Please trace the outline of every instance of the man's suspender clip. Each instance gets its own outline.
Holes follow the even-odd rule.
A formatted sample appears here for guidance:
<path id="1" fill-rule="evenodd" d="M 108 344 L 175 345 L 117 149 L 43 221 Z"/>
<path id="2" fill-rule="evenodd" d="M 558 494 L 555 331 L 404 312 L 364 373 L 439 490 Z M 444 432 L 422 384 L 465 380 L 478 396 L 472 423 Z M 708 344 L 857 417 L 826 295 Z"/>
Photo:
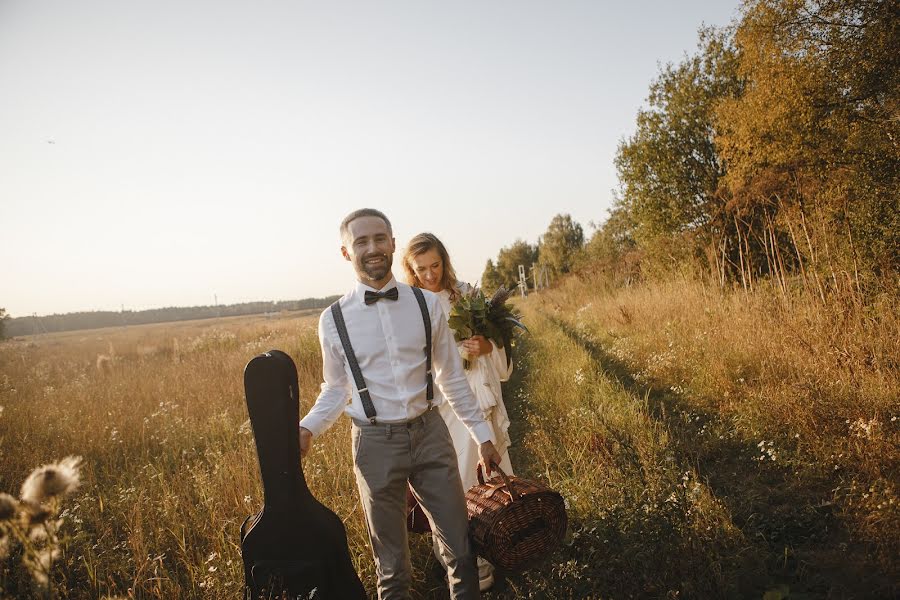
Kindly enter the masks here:
<path id="1" fill-rule="evenodd" d="M 365 399 L 371 402 L 368 395 L 368 387 L 364 387 L 358 390 L 360 397 L 361 401 L 362 401 L 365 394 Z M 370 424 L 375 425 L 376 423 L 376 417 L 373 413 L 369 418 Z"/>

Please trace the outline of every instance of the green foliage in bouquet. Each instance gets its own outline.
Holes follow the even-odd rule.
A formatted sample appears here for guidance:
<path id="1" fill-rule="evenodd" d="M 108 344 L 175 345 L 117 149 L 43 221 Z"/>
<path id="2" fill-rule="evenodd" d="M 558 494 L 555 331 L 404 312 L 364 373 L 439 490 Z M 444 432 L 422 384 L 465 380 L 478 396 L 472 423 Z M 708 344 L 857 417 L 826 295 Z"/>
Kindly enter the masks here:
<path id="1" fill-rule="evenodd" d="M 467 339 L 475 335 L 481 335 L 505 349 L 508 364 L 512 357 L 512 339 L 516 326 L 526 331 L 525 325 L 521 323 L 519 315 L 513 312 L 507 302 L 511 291 L 501 286 L 489 300 L 480 288 L 474 287 L 467 293 L 461 295 L 454 303 L 451 308 L 448 322 L 457 342 Z"/>

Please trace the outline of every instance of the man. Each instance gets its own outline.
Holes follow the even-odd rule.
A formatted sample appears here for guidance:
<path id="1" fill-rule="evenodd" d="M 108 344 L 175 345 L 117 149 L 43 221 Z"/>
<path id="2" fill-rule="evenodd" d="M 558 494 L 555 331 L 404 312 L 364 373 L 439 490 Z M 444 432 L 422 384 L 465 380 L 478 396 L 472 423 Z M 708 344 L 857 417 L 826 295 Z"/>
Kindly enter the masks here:
<path id="1" fill-rule="evenodd" d="M 302 457 L 309 451 L 313 438 L 331 426 L 344 410 L 351 417 L 354 469 L 375 560 L 379 599 L 408 598 L 412 572 L 405 529 L 407 480 L 433 524 L 433 531 L 446 562 L 452 599 L 479 598 L 475 556 L 468 539 L 466 506 L 454 449 L 444 421 L 435 407 L 445 398 L 476 440 L 484 469 L 490 474 L 490 463 L 500 463 L 489 425 L 485 422 L 466 380 L 457 348 L 437 297 L 425 290 L 423 294 L 431 327 L 434 380 L 442 393 L 430 401 L 424 319 L 412 287 L 395 281 L 391 271 L 395 242 L 388 218 L 376 209 L 360 209 L 347 216 L 341 224 L 342 256 L 353 264 L 358 281 L 354 289 L 339 300 L 340 311 L 364 382 L 365 400 L 361 396 L 331 308 L 324 311 L 319 320 L 319 335 L 323 358 L 324 383 L 314 406 L 299 424 Z"/>

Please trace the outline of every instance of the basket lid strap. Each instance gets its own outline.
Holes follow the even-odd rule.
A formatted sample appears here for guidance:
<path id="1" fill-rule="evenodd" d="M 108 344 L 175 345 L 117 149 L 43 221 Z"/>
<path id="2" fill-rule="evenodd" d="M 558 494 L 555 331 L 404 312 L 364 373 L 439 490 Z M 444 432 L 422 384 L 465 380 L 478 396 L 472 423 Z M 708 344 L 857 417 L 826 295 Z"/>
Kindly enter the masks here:
<path id="1" fill-rule="evenodd" d="M 491 463 L 492 469 L 498 472 L 503 482 L 502 486 L 496 484 L 492 484 L 493 489 L 490 493 L 491 496 L 495 491 L 501 487 L 505 487 L 513 502 L 519 499 L 520 495 L 514 488 L 511 481 L 502 469 L 495 463 Z M 480 484 L 485 485 L 483 474 L 481 462 L 477 464 L 477 477 Z"/>

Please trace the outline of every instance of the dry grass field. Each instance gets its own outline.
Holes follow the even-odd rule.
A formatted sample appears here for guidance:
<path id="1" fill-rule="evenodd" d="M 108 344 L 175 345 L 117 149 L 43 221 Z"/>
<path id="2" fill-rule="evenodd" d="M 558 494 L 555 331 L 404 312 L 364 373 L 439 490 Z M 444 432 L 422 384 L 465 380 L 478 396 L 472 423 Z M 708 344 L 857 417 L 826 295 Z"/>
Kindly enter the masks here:
<path id="1" fill-rule="evenodd" d="M 505 391 L 513 422 L 513 461 L 519 475 L 542 479 L 565 495 L 572 529 L 560 550 L 531 572 L 502 577 L 487 598 L 762 598 L 883 598 L 897 595 L 900 518 L 898 495 L 900 353 L 896 298 L 863 307 L 818 306 L 802 299 L 790 304 L 767 292 L 722 294 L 688 281 L 609 290 L 598 280 L 572 278 L 519 304 L 531 332 L 518 343 L 517 370 Z M 82 456 L 82 485 L 62 503 L 61 553 L 50 574 L 55 597 L 63 598 L 240 598 L 243 577 L 237 527 L 262 501 L 258 469 L 243 397 L 242 368 L 253 355 L 274 347 L 287 351 L 298 365 L 304 413 L 319 389 L 320 363 L 314 315 L 278 315 L 86 331 L 3 342 L 0 353 L 0 491 L 15 494 L 34 467 L 72 455 Z M 343 419 L 317 443 L 303 466 L 313 493 L 344 520 L 357 570 L 371 592 L 374 575 L 350 464 L 348 422 Z M 426 538 L 413 536 L 414 598 L 446 597 Z M 28 597 L 34 587 L 15 547 L 0 567 L 0 588 L 7 597 Z"/>
<path id="2" fill-rule="evenodd" d="M 724 293 L 692 281 L 649 283 L 624 289 L 608 287 L 603 279 L 583 274 L 529 299 L 523 308 L 532 333 L 527 342 L 527 373 L 520 391 L 525 397 L 522 441 L 532 471 L 547 473 L 573 505 L 575 541 L 563 551 L 567 566 L 582 577 L 582 595 L 601 597 L 681 597 L 768 598 L 891 598 L 900 595 L 900 315 L 897 294 L 887 294 L 866 305 L 834 298 L 825 306 L 806 296 L 783 298 L 777 289 Z"/>
<path id="3" fill-rule="evenodd" d="M 219 598 L 240 597 L 243 575 L 238 542 L 238 525 L 262 503 L 255 451 L 243 396 L 242 368 L 254 354 L 273 348 L 285 349 L 298 363 L 302 396 L 308 404 L 317 392 L 321 369 L 315 327 L 317 313 L 299 316 L 251 317 L 75 332 L 6 342 L 0 348 L 0 466 L 0 490 L 17 495 L 22 481 L 34 467 L 70 455 L 83 456 L 82 485 L 64 504 L 63 553 L 52 573 L 59 597 Z M 350 465 L 345 422 L 327 434 L 308 464 L 310 488 L 345 519 L 360 573 L 372 575 Z M 29 578 L 13 557 L 5 562 L 0 581 L 7 594 L 15 598 L 31 589 Z"/>

